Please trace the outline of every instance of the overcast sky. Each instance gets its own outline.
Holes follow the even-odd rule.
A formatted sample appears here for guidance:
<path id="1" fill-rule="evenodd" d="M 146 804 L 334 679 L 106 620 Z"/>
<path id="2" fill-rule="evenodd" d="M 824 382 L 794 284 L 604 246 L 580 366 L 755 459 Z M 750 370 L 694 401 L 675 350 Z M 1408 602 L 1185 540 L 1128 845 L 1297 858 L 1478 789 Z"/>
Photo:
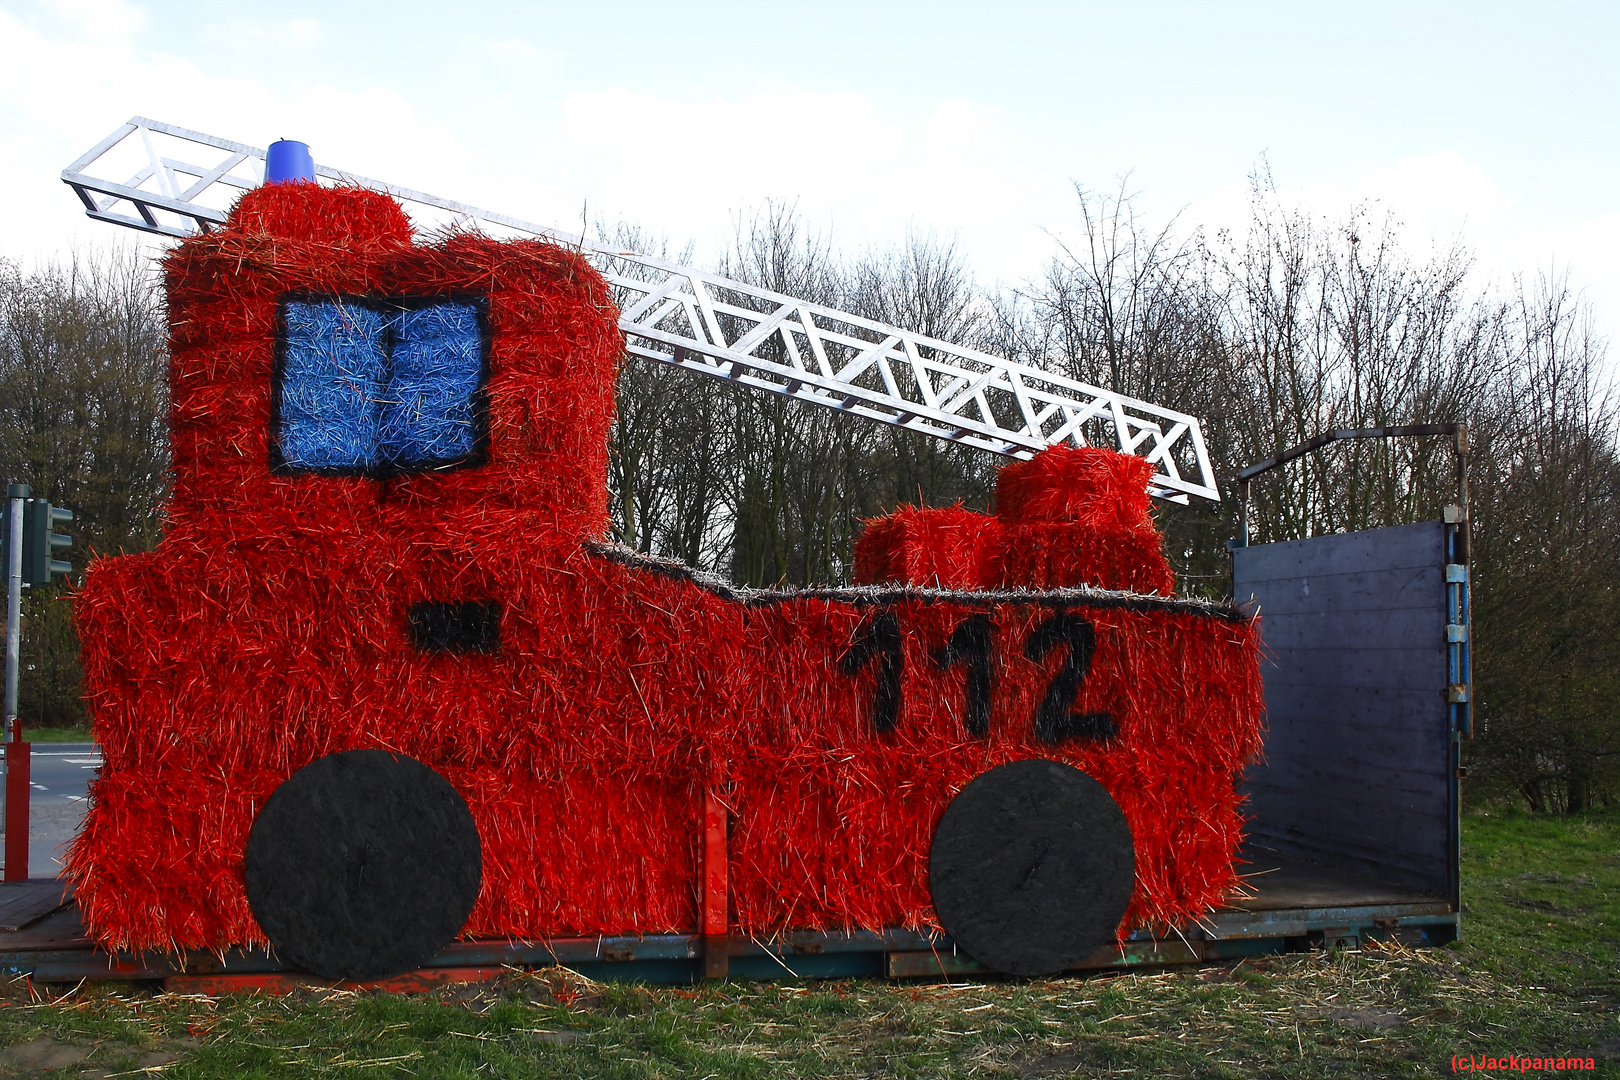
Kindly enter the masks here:
<path id="1" fill-rule="evenodd" d="M 1249 175 L 1265 160 L 1286 198 L 1337 216 L 1358 200 L 1374 198 L 1405 221 L 1415 249 L 1461 237 L 1480 253 L 1480 282 L 1565 267 L 1593 302 L 1606 335 L 1620 325 L 1620 210 L 1616 197 L 1619 7 L 1613 4 L 1369 3 L 523 3 L 153 3 L 0 1 L 0 255 L 27 261 L 114 239 L 119 230 L 83 218 L 59 171 L 135 113 L 259 146 L 283 137 L 308 141 L 318 162 L 550 224 L 576 228 L 581 217 L 632 220 L 710 258 L 732 232 L 735 215 L 769 199 L 790 201 L 847 251 L 897 242 L 913 227 L 957 239 L 982 282 L 1032 278 L 1075 222 L 1073 184 L 1113 190 L 1125 175 L 1151 218 L 1219 225 L 1241 222 Z"/>

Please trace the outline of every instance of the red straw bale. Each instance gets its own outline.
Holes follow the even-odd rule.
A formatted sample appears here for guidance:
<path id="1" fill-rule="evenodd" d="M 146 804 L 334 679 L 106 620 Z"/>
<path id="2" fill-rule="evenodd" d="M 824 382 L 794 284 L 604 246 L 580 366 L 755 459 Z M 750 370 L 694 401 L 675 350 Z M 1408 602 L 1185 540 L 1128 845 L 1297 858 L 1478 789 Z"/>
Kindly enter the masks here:
<path id="1" fill-rule="evenodd" d="M 1173 594 L 1173 577 L 1150 513 L 1147 485 L 1154 472 L 1152 464 L 1104 449 L 1057 446 L 1003 468 L 998 478 L 996 516 L 978 514 L 957 506 L 935 509 L 904 507 L 869 522 L 855 545 L 855 581 L 867 584 L 893 582 L 927 587 L 1040 589 L 1085 586 L 1165 596 Z"/>
<path id="2" fill-rule="evenodd" d="M 1036 521 L 1075 521 L 1101 528 L 1152 528 L 1148 483 L 1157 470 L 1143 459 L 1098 448 L 1060 445 L 1049 448 L 1027 461 L 1014 462 L 1000 470 L 996 494 L 997 513 L 1008 525 Z"/>
<path id="3" fill-rule="evenodd" d="M 928 587 L 952 589 L 977 588 L 983 583 L 985 558 L 993 557 L 1000 530 L 997 519 L 956 506 L 944 508 L 923 508 L 903 506 L 889 514 L 869 521 L 854 545 L 854 581 L 859 584 L 899 583 Z"/>

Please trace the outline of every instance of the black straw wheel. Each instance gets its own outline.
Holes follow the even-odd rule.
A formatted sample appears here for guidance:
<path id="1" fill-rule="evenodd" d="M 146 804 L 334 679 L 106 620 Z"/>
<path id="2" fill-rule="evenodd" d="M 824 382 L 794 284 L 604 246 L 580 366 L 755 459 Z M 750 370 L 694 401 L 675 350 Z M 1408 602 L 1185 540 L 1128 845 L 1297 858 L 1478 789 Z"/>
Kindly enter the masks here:
<path id="1" fill-rule="evenodd" d="M 275 790 L 254 821 L 245 856 L 246 888 L 251 909 L 281 959 L 317 975 L 351 981 L 377 979 L 418 969 L 455 938 L 471 912 L 481 886 L 481 850 L 476 826 L 466 802 L 448 781 L 422 762 L 383 750 L 353 750 L 326 756 L 298 771 Z"/>
<path id="2" fill-rule="evenodd" d="M 931 849 L 930 880 L 934 904 L 941 923 L 960 949 L 988 968 L 1018 976 L 1046 975 L 1074 967 L 1099 947 L 1111 942 L 1134 889 L 1134 848 L 1130 830 L 1117 803 L 1101 785 L 1081 771 L 1060 762 L 1037 759 L 1004 764 L 972 780 L 949 804 L 937 828 Z"/>

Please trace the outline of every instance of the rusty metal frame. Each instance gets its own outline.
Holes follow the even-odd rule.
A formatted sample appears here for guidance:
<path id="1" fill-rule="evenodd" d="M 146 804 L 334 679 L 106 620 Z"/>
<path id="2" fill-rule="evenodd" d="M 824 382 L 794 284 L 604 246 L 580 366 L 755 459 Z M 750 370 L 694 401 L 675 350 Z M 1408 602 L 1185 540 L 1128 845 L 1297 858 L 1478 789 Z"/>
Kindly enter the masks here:
<path id="1" fill-rule="evenodd" d="M 1239 533 L 1235 546 L 1249 546 L 1248 505 L 1251 483 L 1255 477 L 1335 441 L 1447 435 L 1454 437 L 1457 459 L 1457 499 L 1465 521 L 1468 512 L 1467 464 L 1468 444 L 1467 423 L 1449 422 L 1352 429 L 1336 429 L 1322 433 L 1305 442 L 1248 466 L 1237 474 L 1239 501 Z"/>

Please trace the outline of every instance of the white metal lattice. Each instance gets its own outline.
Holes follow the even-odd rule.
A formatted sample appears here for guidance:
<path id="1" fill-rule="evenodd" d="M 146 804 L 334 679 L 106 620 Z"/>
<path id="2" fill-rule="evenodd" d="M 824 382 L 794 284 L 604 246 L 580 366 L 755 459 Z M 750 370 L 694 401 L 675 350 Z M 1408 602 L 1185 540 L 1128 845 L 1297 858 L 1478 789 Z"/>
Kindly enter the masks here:
<path id="1" fill-rule="evenodd" d="M 620 324 L 632 355 L 1021 459 L 1055 443 L 1106 439 L 1121 451 L 1143 457 L 1157 466 L 1155 494 L 1184 503 L 1191 494 L 1216 501 L 1219 496 L 1198 419 L 1010 360 L 493 212 L 327 167 L 316 167 L 321 179 L 385 190 L 421 216 L 550 239 L 588 252 L 624 300 Z M 265 150 L 136 116 L 61 173 L 95 219 L 169 236 L 184 237 L 222 224 L 237 191 L 257 186 L 262 180 Z"/>

